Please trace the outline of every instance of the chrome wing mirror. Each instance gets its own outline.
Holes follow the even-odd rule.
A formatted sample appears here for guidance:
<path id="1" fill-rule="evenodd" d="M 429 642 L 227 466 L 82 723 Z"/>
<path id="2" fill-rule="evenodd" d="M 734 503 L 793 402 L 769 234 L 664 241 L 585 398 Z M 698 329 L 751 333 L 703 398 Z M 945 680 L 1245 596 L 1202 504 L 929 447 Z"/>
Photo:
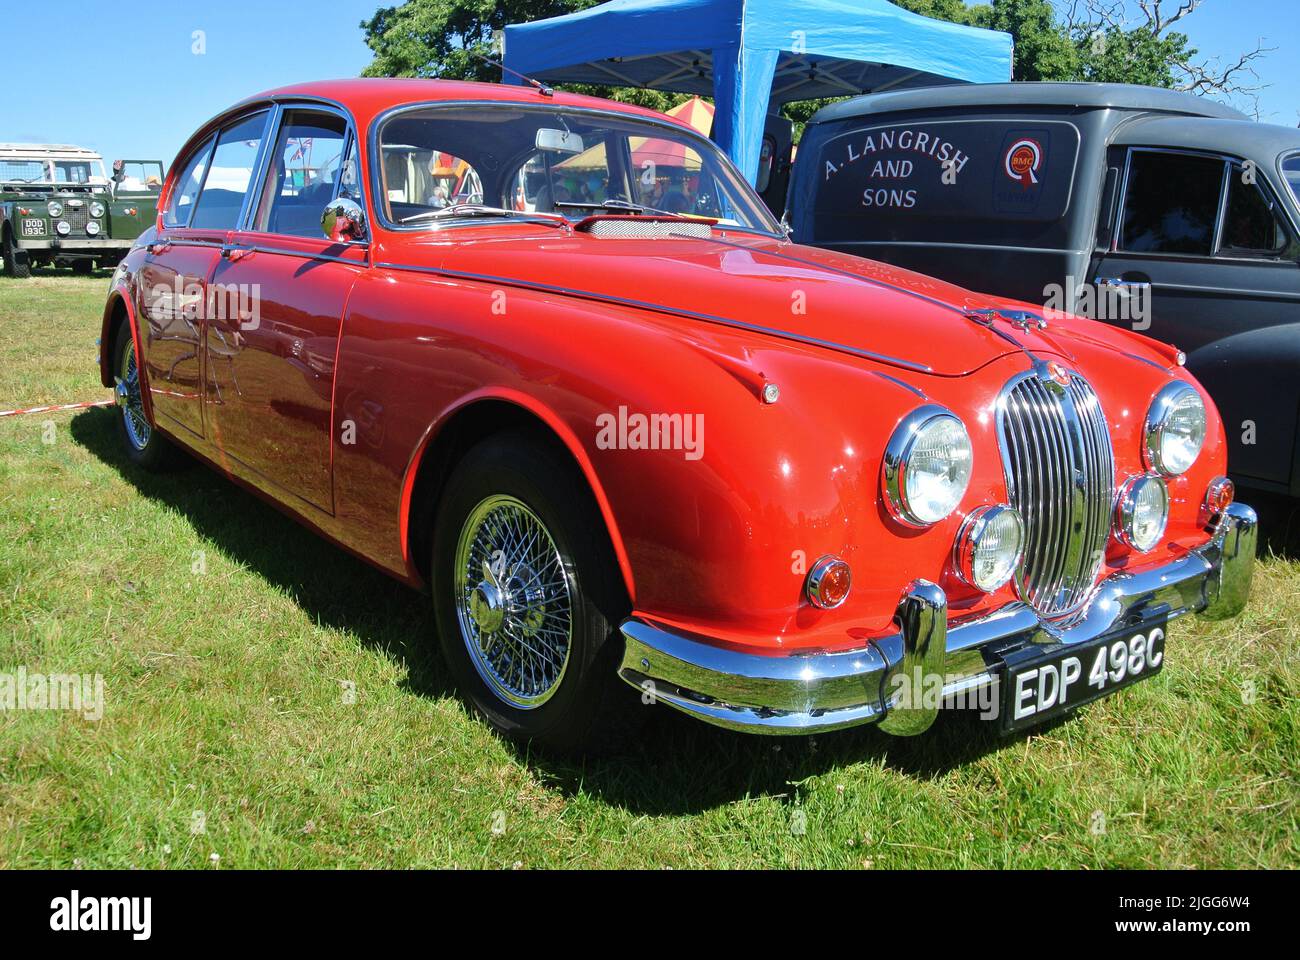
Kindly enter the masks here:
<path id="1" fill-rule="evenodd" d="M 367 229 L 365 213 L 358 203 L 348 197 L 339 197 L 326 206 L 322 215 L 321 225 L 325 236 L 335 242 L 363 241 L 367 239 Z"/>

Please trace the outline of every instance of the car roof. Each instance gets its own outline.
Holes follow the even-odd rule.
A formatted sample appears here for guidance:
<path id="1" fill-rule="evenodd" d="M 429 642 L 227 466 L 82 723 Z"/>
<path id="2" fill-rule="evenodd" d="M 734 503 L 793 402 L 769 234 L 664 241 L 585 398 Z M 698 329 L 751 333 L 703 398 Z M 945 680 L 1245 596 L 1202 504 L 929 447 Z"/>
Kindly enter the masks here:
<path id="1" fill-rule="evenodd" d="M 44 159 L 49 158 L 67 160 L 102 159 L 100 155 L 95 151 L 73 145 L 44 143 L 0 143 L 0 158 L 15 159 Z"/>
<path id="2" fill-rule="evenodd" d="M 671 123 L 688 130 L 694 130 L 688 123 L 643 107 L 559 91 L 547 96 L 533 86 L 497 83 L 411 78 L 350 78 L 346 79 L 309 82 L 274 89 L 249 98 L 237 106 L 280 99 L 313 98 L 338 102 L 350 110 L 359 126 L 365 129 L 373 118 L 392 108 L 408 104 L 442 101 L 497 101 L 610 110 Z"/>
<path id="3" fill-rule="evenodd" d="M 884 113 L 964 106 L 981 107 L 1056 106 L 1149 111 L 1247 121 L 1246 115 L 1228 106 L 1183 92 L 1137 85 L 1063 82 L 1015 82 L 994 84 L 960 84 L 919 88 L 864 95 L 824 107 L 811 117 L 810 124 Z"/>
<path id="4" fill-rule="evenodd" d="M 1300 129 L 1248 121 L 1204 118 L 1190 124 L 1183 118 L 1157 116 L 1140 118 L 1124 125 L 1113 138 L 1115 143 L 1127 146 L 1151 145 L 1255 157 L 1271 161 L 1284 153 L 1300 150 Z"/>

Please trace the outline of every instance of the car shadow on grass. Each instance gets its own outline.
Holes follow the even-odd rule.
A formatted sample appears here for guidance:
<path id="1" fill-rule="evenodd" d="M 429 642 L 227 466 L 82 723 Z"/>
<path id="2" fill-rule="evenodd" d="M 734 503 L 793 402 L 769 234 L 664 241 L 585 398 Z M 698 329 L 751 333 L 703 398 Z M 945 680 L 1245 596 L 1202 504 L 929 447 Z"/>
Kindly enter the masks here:
<path id="1" fill-rule="evenodd" d="M 613 805 L 646 815 L 683 815 L 758 796 L 780 797 L 793 804 L 798 798 L 799 781 L 857 763 L 878 764 L 910 778 L 930 779 L 1018 741 L 997 736 L 990 724 L 966 713 L 945 713 L 924 737 L 894 738 L 868 726 L 811 737 L 764 737 L 734 733 L 710 726 L 663 706 L 630 708 L 653 711 L 631 744 L 617 754 L 573 760 L 546 756 L 526 746 L 509 744 L 521 761 L 561 793 L 594 795 Z M 355 635 L 363 645 L 406 667 L 406 686 L 413 694 L 434 699 L 456 694 L 436 646 L 434 617 L 428 597 L 394 580 L 316 535 L 252 494 L 200 464 L 171 474 L 152 474 L 131 464 L 121 450 L 114 409 L 93 409 L 74 417 L 69 428 L 75 441 L 115 471 L 144 496 L 182 514 L 200 536 L 292 598 L 314 621 Z M 629 701 L 635 705 L 638 692 L 628 687 Z"/>

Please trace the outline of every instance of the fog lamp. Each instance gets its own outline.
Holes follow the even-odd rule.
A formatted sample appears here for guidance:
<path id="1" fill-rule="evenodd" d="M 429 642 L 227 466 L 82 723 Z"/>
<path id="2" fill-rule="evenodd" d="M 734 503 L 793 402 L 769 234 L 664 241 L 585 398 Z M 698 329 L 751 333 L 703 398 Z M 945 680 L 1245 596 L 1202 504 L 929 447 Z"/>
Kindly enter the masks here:
<path id="1" fill-rule="evenodd" d="M 59 221 L 56 226 L 57 233 L 61 236 L 67 236 L 70 234 L 71 228 L 69 223 L 65 221 Z"/>
<path id="2" fill-rule="evenodd" d="M 993 593 L 1007 583 L 1020 563 L 1025 539 L 1023 521 L 1017 509 L 1004 505 L 982 507 L 971 513 L 963 523 L 955 545 L 954 565 L 958 576 L 965 583 L 987 593 Z"/>
<path id="3" fill-rule="evenodd" d="M 95 236 L 99 234 L 100 230 L 100 227 L 98 223 L 94 221 L 89 221 L 86 225 L 85 229 L 87 234 L 91 236 Z"/>
<path id="4" fill-rule="evenodd" d="M 1168 518 L 1169 498 L 1165 482 L 1158 475 L 1132 476 L 1121 489 L 1117 503 L 1116 526 L 1116 536 L 1123 543 L 1140 552 L 1148 552 L 1156 546 L 1164 532 Z"/>

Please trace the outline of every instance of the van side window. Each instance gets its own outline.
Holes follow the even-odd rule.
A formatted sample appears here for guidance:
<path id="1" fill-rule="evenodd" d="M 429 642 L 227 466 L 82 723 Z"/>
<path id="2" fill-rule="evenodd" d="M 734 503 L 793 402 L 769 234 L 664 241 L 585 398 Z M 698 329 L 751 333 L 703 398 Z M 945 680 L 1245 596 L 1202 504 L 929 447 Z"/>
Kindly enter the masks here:
<path id="1" fill-rule="evenodd" d="M 263 111 L 241 120 L 223 130 L 219 136 L 210 167 L 197 203 L 191 223 L 192 227 L 210 229 L 235 229 L 238 225 L 245 197 L 249 189 L 269 114 Z"/>
<path id="2" fill-rule="evenodd" d="M 1228 186 L 1228 195 L 1219 253 L 1224 256 L 1278 259 L 1284 254 L 1290 244 L 1290 237 L 1275 212 L 1275 205 L 1263 192 L 1257 182 L 1250 181 L 1241 163 L 1233 163 Z"/>
<path id="3" fill-rule="evenodd" d="M 1211 256 L 1223 181 L 1224 162 L 1216 158 L 1149 151 L 1133 151 L 1131 156 L 1119 246 L 1119 250 L 1128 252 Z"/>

